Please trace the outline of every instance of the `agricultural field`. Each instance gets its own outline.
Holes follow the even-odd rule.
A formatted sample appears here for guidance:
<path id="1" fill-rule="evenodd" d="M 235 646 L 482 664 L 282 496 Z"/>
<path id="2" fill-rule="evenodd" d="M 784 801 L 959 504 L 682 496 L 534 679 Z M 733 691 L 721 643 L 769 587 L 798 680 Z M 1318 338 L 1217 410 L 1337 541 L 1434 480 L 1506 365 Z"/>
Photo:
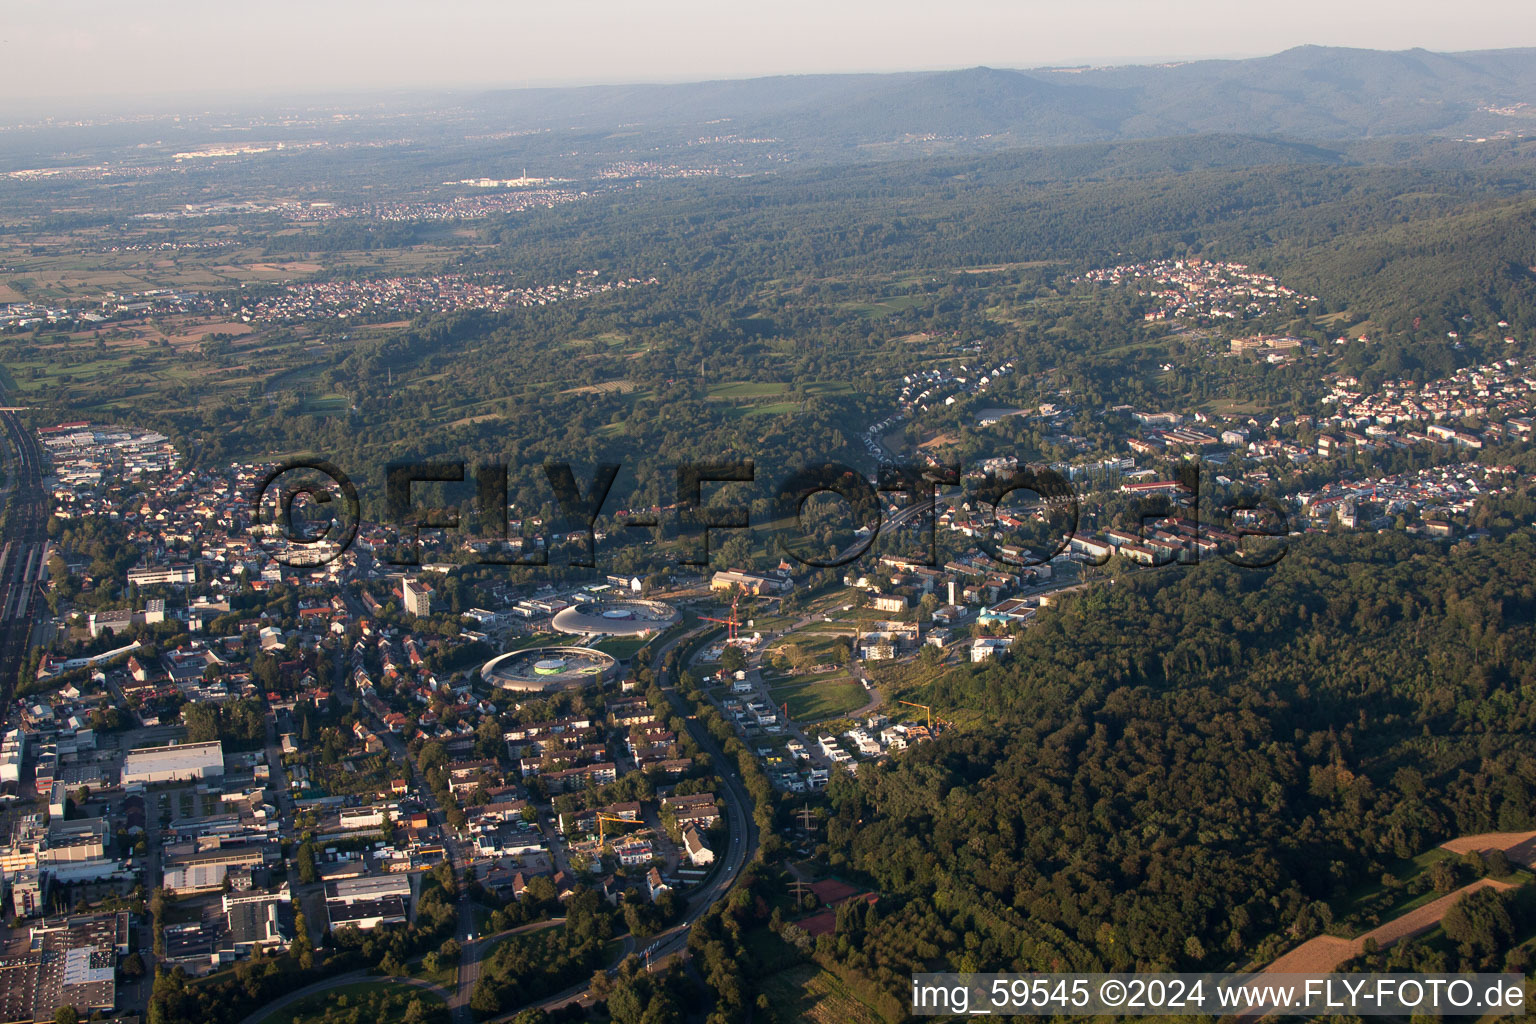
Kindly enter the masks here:
<path id="1" fill-rule="evenodd" d="M 207 228 L 188 239 L 184 233 L 114 234 L 108 247 L 105 236 L 84 233 L 40 238 L 30 246 L 0 246 L 0 284 L 12 298 L 0 297 L 0 301 L 93 301 L 110 292 L 130 293 L 161 289 L 216 291 L 305 280 L 331 272 L 350 276 L 431 272 L 464 254 L 466 247 L 425 245 L 341 253 L 289 253 L 277 258 L 268 254 L 268 245 L 252 243 L 232 225 Z M 151 247 L 172 238 L 189 247 L 165 250 Z"/>
<path id="2" fill-rule="evenodd" d="M 1384 873 L 1384 878 L 1390 875 L 1393 884 L 1389 887 L 1376 880 L 1349 894 L 1344 908 L 1335 914 L 1335 924 L 1331 931 L 1348 936 L 1356 936 L 1385 922 L 1389 922 L 1434 903 L 1444 895 L 1432 886 L 1431 873 L 1435 865 L 1442 862 L 1459 863 L 1457 844 L 1454 840 L 1445 846 L 1437 847 L 1398 863 L 1392 871 Z M 1511 873 L 1497 880 L 1506 883 L 1523 884 L 1533 879 L 1532 873 L 1516 864 L 1511 864 Z"/>

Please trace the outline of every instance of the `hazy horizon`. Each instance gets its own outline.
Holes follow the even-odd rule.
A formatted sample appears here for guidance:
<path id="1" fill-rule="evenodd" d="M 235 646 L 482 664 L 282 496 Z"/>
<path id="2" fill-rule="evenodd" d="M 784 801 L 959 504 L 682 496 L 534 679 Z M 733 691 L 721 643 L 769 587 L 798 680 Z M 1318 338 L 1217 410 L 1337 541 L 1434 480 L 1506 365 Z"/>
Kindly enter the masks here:
<path id="1" fill-rule="evenodd" d="M 923 72 L 985 65 L 1010 68 L 1143 64 L 1263 56 L 1306 44 L 1385 50 L 1427 49 L 1448 52 L 1536 46 L 1536 23 L 1525 6 L 1502 0 L 1449 7 L 1430 3 L 1340 5 L 1304 0 L 1286 7 L 1282 18 L 1233 17 L 1230 6 L 1207 0 L 1153 3 L 1111 0 L 1069 10 L 1052 5 L 969 0 L 943 8 L 902 0 L 881 4 L 826 5 L 794 0 L 769 9 L 727 10 L 695 0 L 664 0 L 643 9 L 593 0 L 552 8 L 514 8 L 481 0 L 461 0 L 427 9 L 399 0 L 342 0 L 317 8 L 281 0 L 263 6 L 259 22 L 243 21 L 220 7 L 173 0 L 109 7 L 89 0 L 13 0 L 0 35 L 0 54 L 12 72 L 0 108 L 9 114 L 69 116 L 203 102 L 223 105 L 325 97 L 361 98 L 417 90 L 439 92 L 743 79 L 781 75 Z"/>

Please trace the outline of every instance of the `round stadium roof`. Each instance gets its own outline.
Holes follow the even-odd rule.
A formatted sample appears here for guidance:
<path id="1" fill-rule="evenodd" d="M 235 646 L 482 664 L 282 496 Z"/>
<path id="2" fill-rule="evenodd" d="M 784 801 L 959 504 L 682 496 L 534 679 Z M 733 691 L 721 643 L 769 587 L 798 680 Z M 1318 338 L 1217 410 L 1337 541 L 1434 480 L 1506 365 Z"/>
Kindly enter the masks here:
<path id="1" fill-rule="evenodd" d="M 644 636 L 666 629 L 680 620 L 679 613 L 671 606 L 662 602 L 636 599 L 599 602 L 583 602 L 561 610 L 551 619 L 553 628 L 567 634 L 588 636 L 601 635 L 626 636 Z"/>
<path id="2" fill-rule="evenodd" d="M 577 688 L 606 681 L 617 675 L 618 663 L 613 657 L 595 649 L 576 646 L 526 648 L 500 655 L 484 664 L 481 669 L 481 678 L 493 686 L 515 692 L 546 692 Z"/>

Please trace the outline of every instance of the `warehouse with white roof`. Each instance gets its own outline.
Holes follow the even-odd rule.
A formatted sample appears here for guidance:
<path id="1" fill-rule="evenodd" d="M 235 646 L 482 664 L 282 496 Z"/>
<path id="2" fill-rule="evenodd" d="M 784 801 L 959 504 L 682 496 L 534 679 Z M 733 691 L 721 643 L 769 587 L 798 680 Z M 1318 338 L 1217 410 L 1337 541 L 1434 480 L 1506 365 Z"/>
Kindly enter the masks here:
<path id="1" fill-rule="evenodd" d="M 123 784 L 183 781 L 220 777 L 225 773 L 221 741 L 209 742 L 137 748 L 130 751 L 126 758 L 122 778 Z"/>

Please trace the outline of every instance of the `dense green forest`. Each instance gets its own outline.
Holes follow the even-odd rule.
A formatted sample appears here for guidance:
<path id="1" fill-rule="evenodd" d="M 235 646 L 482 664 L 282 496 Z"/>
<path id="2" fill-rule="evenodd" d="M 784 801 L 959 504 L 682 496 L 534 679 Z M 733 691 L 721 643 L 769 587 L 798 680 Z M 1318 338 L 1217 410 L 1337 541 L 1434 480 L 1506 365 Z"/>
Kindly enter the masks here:
<path id="1" fill-rule="evenodd" d="M 1325 927 L 1337 902 L 1392 864 L 1459 834 L 1532 828 L 1536 817 L 1536 756 L 1528 739 L 1536 720 L 1536 542 L 1523 531 L 1498 542 L 1440 548 L 1392 535 L 1307 538 L 1273 569 L 1260 573 L 1214 564 L 1118 579 L 1043 614 L 1005 663 L 950 671 L 925 690 L 935 707 L 983 720 L 882 768 L 834 782 L 827 845 L 833 864 L 861 874 L 893 898 L 863 939 L 837 940 L 842 955 L 898 992 L 910 970 L 1181 969 L 1243 967 Z"/>

